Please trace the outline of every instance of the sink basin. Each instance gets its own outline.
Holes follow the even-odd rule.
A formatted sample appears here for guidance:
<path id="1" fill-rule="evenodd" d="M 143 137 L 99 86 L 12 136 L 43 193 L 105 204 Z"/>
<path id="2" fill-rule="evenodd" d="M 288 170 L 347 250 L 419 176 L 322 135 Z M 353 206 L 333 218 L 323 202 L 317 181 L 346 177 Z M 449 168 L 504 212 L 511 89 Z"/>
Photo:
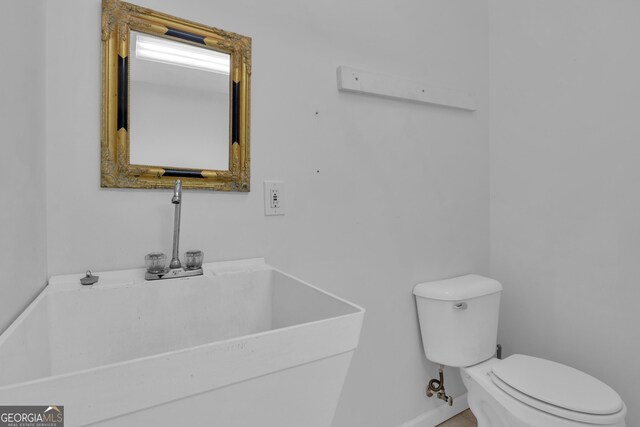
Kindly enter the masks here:
<path id="1" fill-rule="evenodd" d="M 80 286 L 79 275 L 56 276 L 19 318 L 0 337 L 0 404 L 64 404 L 67 425 L 183 425 L 187 423 L 232 426 L 264 425 L 285 426 L 326 426 L 330 425 L 353 351 L 357 347 L 364 312 L 362 308 L 327 293 L 266 264 L 263 259 L 204 264 L 204 276 L 148 282 L 144 281 L 144 269 L 98 273 L 101 281 L 91 286 Z"/>

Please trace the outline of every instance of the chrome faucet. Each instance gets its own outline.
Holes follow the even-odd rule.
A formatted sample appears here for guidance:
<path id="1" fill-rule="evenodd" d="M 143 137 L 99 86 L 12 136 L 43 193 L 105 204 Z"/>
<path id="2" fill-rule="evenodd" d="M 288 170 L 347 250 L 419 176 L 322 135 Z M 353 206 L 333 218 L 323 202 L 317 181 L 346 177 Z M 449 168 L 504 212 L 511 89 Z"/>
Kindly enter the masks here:
<path id="1" fill-rule="evenodd" d="M 191 251 L 187 252 L 187 259 L 186 268 L 183 268 L 179 257 L 180 224 L 181 220 L 182 188 L 182 184 L 181 180 L 176 180 L 174 187 L 174 193 L 171 202 L 175 205 L 174 212 L 174 224 L 173 241 L 172 258 L 168 268 L 163 268 L 164 260 L 157 270 L 148 268 L 144 278 L 147 280 L 152 280 L 173 278 L 203 275 L 203 269 L 201 268 L 202 260 L 202 251 Z M 147 256 L 159 255 L 165 260 L 164 254 L 150 254 Z M 194 258 L 200 259 L 194 263 Z"/>
<path id="2" fill-rule="evenodd" d="M 174 215 L 174 224 L 173 243 L 172 258 L 170 262 L 170 268 L 172 269 L 181 268 L 181 263 L 179 257 L 179 242 L 180 232 L 182 188 L 182 184 L 179 179 L 175 181 L 174 190 L 174 194 L 171 201 L 175 206 Z"/>

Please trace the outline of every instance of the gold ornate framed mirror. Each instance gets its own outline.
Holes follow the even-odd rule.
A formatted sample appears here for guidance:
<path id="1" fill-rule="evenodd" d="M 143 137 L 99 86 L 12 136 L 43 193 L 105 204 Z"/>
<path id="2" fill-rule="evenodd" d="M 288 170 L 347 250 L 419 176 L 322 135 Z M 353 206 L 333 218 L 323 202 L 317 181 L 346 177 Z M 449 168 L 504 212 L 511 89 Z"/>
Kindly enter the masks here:
<path id="1" fill-rule="evenodd" d="M 101 139 L 101 186 L 125 188 L 171 188 L 176 178 L 182 179 L 184 188 L 249 192 L 250 164 L 249 147 L 250 109 L 251 38 L 206 26 L 117 0 L 102 0 L 102 96 Z"/>

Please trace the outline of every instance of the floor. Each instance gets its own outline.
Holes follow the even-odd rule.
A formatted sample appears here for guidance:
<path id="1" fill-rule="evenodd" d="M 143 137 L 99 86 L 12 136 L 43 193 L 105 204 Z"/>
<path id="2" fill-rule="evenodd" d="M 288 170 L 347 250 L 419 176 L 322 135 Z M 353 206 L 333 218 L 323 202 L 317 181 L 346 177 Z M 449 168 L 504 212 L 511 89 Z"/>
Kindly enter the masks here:
<path id="1" fill-rule="evenodd" d="M 477 423 L 476 419 L 472 412 L 468 409 L 454 417 L 438 425 L 437 427 L 476 427 Z"/>

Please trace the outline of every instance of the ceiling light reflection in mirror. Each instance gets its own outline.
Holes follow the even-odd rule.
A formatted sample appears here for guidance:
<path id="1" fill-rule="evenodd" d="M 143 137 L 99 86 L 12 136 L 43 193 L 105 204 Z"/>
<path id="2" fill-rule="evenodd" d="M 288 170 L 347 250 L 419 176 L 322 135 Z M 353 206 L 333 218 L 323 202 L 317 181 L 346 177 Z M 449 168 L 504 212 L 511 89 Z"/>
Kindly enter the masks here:
<path id="1" fill-rule="evenodd" d="M 230 56 L 226 54 L 165 39 L 142 34 L 136 34 L 136 43 L 135 54 L 138 59 L 146 60 L 181 66 L 229 75 L 230 65 Z"/>

